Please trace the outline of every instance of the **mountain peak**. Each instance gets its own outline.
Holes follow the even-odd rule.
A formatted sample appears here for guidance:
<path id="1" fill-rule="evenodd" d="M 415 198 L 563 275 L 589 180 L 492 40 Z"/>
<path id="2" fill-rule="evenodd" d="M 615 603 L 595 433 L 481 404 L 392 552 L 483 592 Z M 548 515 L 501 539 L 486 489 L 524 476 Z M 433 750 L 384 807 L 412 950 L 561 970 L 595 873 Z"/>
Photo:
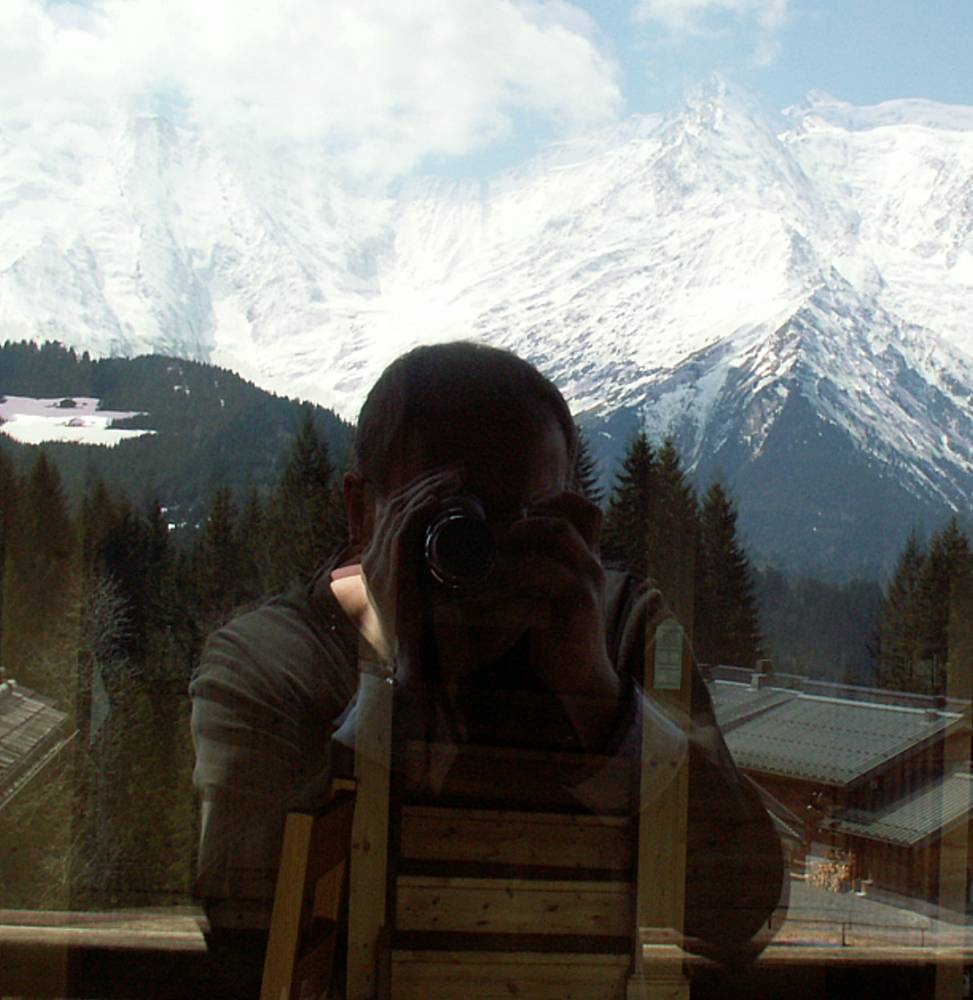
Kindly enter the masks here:
<path id="1" fill-rule="evenodd" d="M 421 182 L 380 198 L 349 190 L 307 146 L 251 151 L 200 131 L 180 116 L 144 115 L 132 120 L 127 138 L 112 134 L 40 173 L 36 160 L 0 145 L 0 186 L 6 193 L 0 243 L 0 321 L 11 334 L 57 339 L 93 355 L 163 353 L 209 359 L 276 391 L 317 401 L 353 418 L 368 387 L 394 355 L 417 343 L 464 337 L 512 349 L 551 374 L 588 423 L 650 411 L 654 430 L 686 425 L 696 455 L 730 420 L 731 403 L 750 414 L 741 447 L 766 439 L 779 402 L 799 381 L 808 407 L 872 456 L 899 454 L 912 471 L 900 480 L 940 501 L 973 484 L 973 468 L 950 428 L 973 391 L 966 316 L 973 289 L 969 179 L 973 171 L 973 110 L 905 100 L 860 109 L 818 91 L 780 128 L 752 95 L 721 77 L 711 77 L 672 114 L 633 118 L 588 137 L 556 145 L 517 171 L 465 186 Z M 911 446 L 899 433 L 909 414 Z"/>
<path id="2" fill-rule="evenodd" d="M 696 114 L 712 120 L 726 117 L 743 118 L 763 124 L 772 117 L 771 113 L 766 109 L 754 93 L 719 74 L 714 73 L 688 90 L 684 99 L 681 114 L 688 115 Z"/>

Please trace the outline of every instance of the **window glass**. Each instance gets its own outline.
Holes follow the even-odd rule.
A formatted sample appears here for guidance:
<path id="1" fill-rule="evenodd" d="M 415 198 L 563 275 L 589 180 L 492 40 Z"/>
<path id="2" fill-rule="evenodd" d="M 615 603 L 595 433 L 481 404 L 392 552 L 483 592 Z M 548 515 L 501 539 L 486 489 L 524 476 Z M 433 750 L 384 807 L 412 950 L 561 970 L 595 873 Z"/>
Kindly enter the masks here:
<path id="1" fill-rule="evenodd" d="M 973 372 L 967 340 L 973 126 L 967 83 L 969 13 L 767 0 L 658 2 L 313 5 L 242 12 L 226 3 L 18 0 L 5 15 L 0 131 L 0 907 L 1 995 L 168 994 L 167 960 L 193 995 L 247 996 L 289 988 L 343 997 L 400 996 L 837 996 L 883 986 L 921 996 L 969 996 L 971 883 L 973 610 L 970 510 Z"/>

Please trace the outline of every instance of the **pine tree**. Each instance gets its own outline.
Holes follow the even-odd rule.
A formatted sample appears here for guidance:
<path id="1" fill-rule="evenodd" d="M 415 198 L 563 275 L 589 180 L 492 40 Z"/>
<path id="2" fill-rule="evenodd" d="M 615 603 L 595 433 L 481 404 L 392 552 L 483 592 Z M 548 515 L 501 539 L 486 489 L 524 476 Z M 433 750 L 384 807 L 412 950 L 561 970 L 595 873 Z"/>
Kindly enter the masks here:
<path id="1" fill-rule="evenodd" d="M 638 431 L 629 446 L 609 501 L 602 534 L 602 551 L 606 560 L 640 576 L 646 576 L 648 572 L 648 556 L 647 551 L 649 524 L 653 509 L 653 498 L 655 490 L 656 462 L 653 450 L 644 431 Z"/>
<path id="2" fill-rule="evenodd" d="M 242 600 L 241 586 L 243 559 L 242 545 L 237 530 L 237 509 L 229 487 L 220 486 L 214 494 L 203 530 L 195 552 L 196 573 L 204 621 L 220 624 Z"/>
<path id="3" fill-rule="evenodd" d="M 591 453 L 587 438 L 583 430 L 577 426 L 577 452 L 575 461 L 574 480 L 576 489 L 590 501 L 600 506 L 604 498 L 603 492 L 599 486 L 599 477 L 597 464 Z"/>
<path id="4" fill-rule="evenodd" d="M 146 676 L 168 682 L 177 690 L 181 691 L 189 677 L 193 658 L 186 655 L 175 638 L 184 614 L 177 588 L 177 580 L 174 567 L 175 560 L 168 521 L 164 510 L 158 500 L 152 500 L 143 521 L 145 579 L 144 590 L 148 610 L 143 619 L 143 666 Z"/>
<path id="5" fill-rule="evenodd" d="M 19 500 L 7 548 L 3 632 L 3 644 L 0 659 L 8 670 L 26 684 L 66 704 L 74 700 L 74 674 L 70 648 L 72 628 L 76 630 L 78 576 L 75 555 L 75 534 L 59 474 L 42 450 L 18 492 Z"/>
<path id="6" fill-rule="evenodd" d="M 333 483 L 334 471 L 325 441 L 316 428 L 313 410 L 308 406 L 292 447 L 274 499 L 273 517 L 275 528 L 274 560 L 276 584 L 281 587 L 291 581 L 308 578 L 320 564 L 345 538 L 342 505 Z"/>
<path id="7" fill-rule="evenodd" d="M 80 524 L 82 557 L 85 576 L 96 575 L 102 570 L 103 549 L 107 538 L 115 526 L 120 514 L 119 506 L 101 477 L 97 477 L 90 485 L 82 499 Z"/>
<path id="8" fill-rule="evenodd" d="M 696 550 L 698 533 L 698 504 L 695 491 L 685 475 L 679 454 L 672 439 L 667 437 L 656 456 L 655 489 L 651 498 L 648 537 L 648 571 L 679 617 L 687 632 L 692 633 L 694 603 Z"/>
<path id="9" fill-rule="evenodd" d="M 950 603 L 953 582 L 962 575 L 968 575 L 973 569 L 973 557 L 969 542 L 955 518 L 952 518 L 944 529 L 932 538 L 919 575 L 916 590 L 916 602 L 918 617 L 918 661 L 924 675 L 920 680 L 932 693 L 942 693 L 945 688 L 949 651 L 949 625 Z"/>
<path id="10" fill-rule="evenodd" d="M 915 688 L 915 667 L 919 658 L 919 614 L 917 591 L 925 554 L 920 544 L 917 533 L 913 531 L 909 536 L 896 564 L 892 577 L 883 594 L 879 615 L 878 636 L 878 682 L 880 686 L 894 690 L 909 691 Z"/>
<path id="11" fill-rule="evenodd" d="M 694 628 L 694 646 L 700 661 L 712 664 L 722 663 L 748 667 L 754 666 L 761 653 L 759 619 L 751 564 L 737 537 L 737 514 L 729 497 L 719 482 L 714 482 L 706 493 L 700 514 L 700 528 L 697 558 Z"/>
<path id="12" fill-rule="evenodd" d="M 272 528 L 272 513 L 263 502 L 256 487 L 251 487 L 241 510 L 239 521 L 239 531 L 243 544 L 242 588 L 249 599 L 256 599 L 274 588 L 274 555 L 273 548 L 275 537 Z"/>
<path id="13" fill-rule="evenodd" d="M 83 606 L 79 660 L 89 676 L 86 751 L 78 764 L 79 807 L 74 819 L 75 843 L 71 859 L 73 888 L 88 905 L 111 906 L 137 892 L 163 885 L 164 872 L 185 864 L 172 854 L 181 840 L 191 835 L 192 821 L 186 803 L 189 783 L 184 773 L 186 717 L 185 691 L 192 655 L 183 656 L 177 640 L 185 618 L 191 621 L 198 610 L 178 604 L 168 526 L 160 505 L 153 502 L 143 514 L 121 497 L 111 499 L 114 517 L 101 534 Z M 151 781 L 151 774 L 166 774 L 166 782 Z"/>

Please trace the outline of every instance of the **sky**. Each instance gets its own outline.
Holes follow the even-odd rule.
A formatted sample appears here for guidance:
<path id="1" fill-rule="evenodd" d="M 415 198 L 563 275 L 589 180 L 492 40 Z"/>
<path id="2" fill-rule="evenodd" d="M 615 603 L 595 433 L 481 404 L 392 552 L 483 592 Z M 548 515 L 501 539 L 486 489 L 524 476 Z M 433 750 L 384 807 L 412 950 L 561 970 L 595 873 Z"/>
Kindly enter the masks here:
<path id="1" fill-rule="evenodd" d="M 771 111 L 801 102 L 811 89 L 860 105 L 908 96 L 973 106 L 973 0 L 464 0 L 0 0 L 0 142 L 24 140 L 37 155 L 68 152 L 126 114 L 158 110 L 219 137 L 322 152 L 338 173 L 365 184 L 383 186 L 414 173 L 476 177 L 518 164 L 546 143 L 609 126 L 630 115 L 673 109 L 687 89 L 715 73 L 751 91 Z"/>

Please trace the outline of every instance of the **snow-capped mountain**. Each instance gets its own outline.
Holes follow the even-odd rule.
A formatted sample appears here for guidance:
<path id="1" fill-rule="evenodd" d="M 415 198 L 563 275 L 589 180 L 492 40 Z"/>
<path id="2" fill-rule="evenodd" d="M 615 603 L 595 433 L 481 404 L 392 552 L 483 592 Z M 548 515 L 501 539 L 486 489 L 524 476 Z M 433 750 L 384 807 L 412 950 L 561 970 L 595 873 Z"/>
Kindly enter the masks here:
<path id="1" fill-rule="evenodd" d="M 315 399 L 352 418 L 365 390 L 388 360 L 414 343 L 469 336 L 514 349 L 537 363 L 560 384 L 584 423 L 615 435 L 605 449 L 617 453 L 631 424 L 643 419 L 654 434 L 674 433 L 700 474 L 723 473 L 739 490 L 743 523 L 767 553 L 780 545 L 755 497 L 782 494 L 806 462 L 767 461 L 787 436 L 795 456 L 813 440 L 834 439 L 822 458 L 869 470 L 857 496 L 849 497 L 835 468 L 814 480 L 862 510 L 861 518 L 826 512 L 830 494 L 806 502 L 807 558 L 816 545 L 823 562 L 840 555 L 845 540 L 881 497 L 899 511 L 875 563 L 887 562 L 907 522 L 965 506 L 973 485 L 972 364 L 968 314 L 973 278 L 973 110 L 911 100 L 857 108 L 818 93 L 779 116 L 768 115 L 749 97 L 714 81 L 669 114 L 635 118 L 591 137 L 554 146 L 523 167 L 482 183 L 409 182 L 392 198 L 349 192 L 312 151 L 229 148 L 158 116 L 141 117 L 83 144 L 66 162 L 38 164 L 11 135 L 0 136 L 0 327 L 5 337 L 51 338 L 100 354 L 164 352 L 217 361 L 272 389 Z"/>

